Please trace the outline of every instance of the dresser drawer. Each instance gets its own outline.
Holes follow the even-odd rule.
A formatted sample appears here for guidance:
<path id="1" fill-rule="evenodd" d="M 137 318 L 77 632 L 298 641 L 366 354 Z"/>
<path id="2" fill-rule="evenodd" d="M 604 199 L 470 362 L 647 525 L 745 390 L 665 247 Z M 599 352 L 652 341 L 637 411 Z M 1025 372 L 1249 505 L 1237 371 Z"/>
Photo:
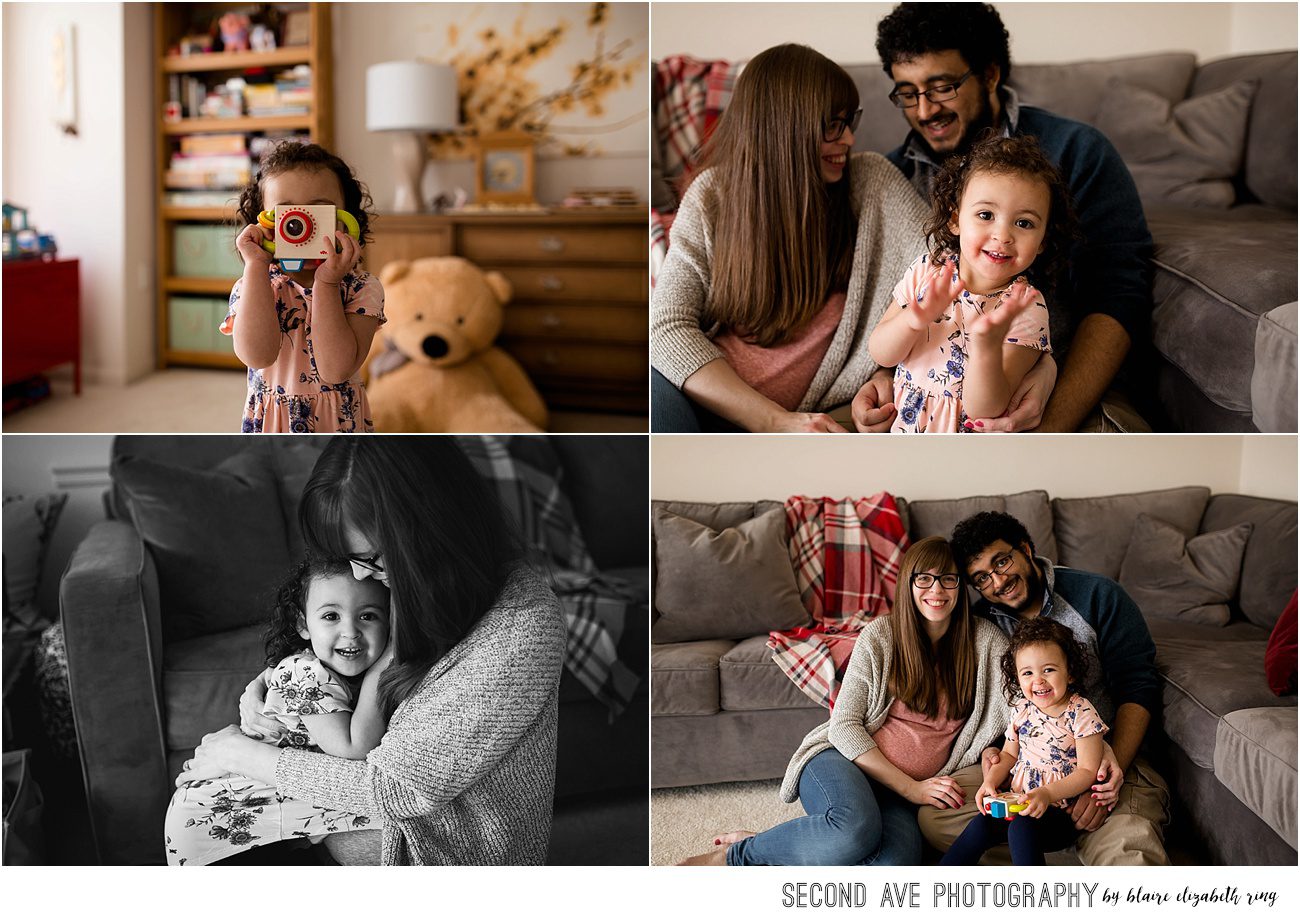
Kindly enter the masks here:
<path id="1" fill-rule="evenodd" d="M 550 379 L 590 378 L 595 380 L 640 381 L 644 384 L 648 377 L 648 349 L 643 345 L 603 345 L 562 342 L 551 342 L 506 337 L 500 344 L 512 355 L 540 382 Z"/>
<path id="2" fill-rule="evenodd" d="M 515 337 L 548 338 L 602 342 L 640 343 L 644 348 L 648 340 L 648 313 L 644 307 L 620 307 L 565 305 L 524 305 L 508 304 L 505 311 L 504 334 Z"/>
<path id="3" fill-rule="evenodd" d="M 552 263 L 592 261 L 600 263 L 623 262 L 644 265 L 648 257 L 648 227 L 626 226 L 516 226 L 485 225 L 460 227 L 457 253 L 484 266 L 505 262 L 548 262 Z"/>
<path id="4" fill-rule="evenodd" d="M 519 267 L 497 267 L 513 286 L 513 300 L 560 302 L 584 301 L 645 303 L 648 299 L 648 276 L 645 270 L 634 268 L 573 267 L 555 266 Z"/>

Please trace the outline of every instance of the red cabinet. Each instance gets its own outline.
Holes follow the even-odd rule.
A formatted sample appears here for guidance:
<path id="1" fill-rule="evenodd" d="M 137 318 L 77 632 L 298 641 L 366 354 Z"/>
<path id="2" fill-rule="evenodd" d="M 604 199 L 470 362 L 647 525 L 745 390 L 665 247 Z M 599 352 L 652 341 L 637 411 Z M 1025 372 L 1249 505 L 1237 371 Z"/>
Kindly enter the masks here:
<path id="1" fill-rule="evenodd" d="M 7 385 L 32 377 L 60 364 L 74 364 L 74 392 L 79 394 L 81 387 L 79 264 L 77 259 L 46 261 L 34 259 L 3 262 L 3 383 Z"/>

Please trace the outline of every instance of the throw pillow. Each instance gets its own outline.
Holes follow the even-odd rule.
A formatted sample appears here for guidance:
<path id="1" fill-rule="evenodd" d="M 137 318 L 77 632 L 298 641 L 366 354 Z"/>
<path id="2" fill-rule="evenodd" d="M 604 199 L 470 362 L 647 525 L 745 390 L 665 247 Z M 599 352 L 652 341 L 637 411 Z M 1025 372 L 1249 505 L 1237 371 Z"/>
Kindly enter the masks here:
<path id="1" fill-rule="evenodd" d="M 3 503 L 3 556 L 0 562 L 0 581 L 3 587 L 3 624 L 6 629 L 13 628 L 29 631 L 40 631 L 52 617 L 43 616 L 37 601 L 38 586 L 48 546 L 59 517 L 68 499 L 67 493 L 49 493 L 32 497 L 6 496 Z"/>
<path id="2" fill-rule="evenodd" d="M 1117 80 L 1110 83 L 1095 124 L 1110 139 L 1128 166 L 1143 199 L 1202 207 L 1229 208 L 1237 201 L 1232 181 L 1242 166 L 1250 105 L 1258 82 L 1244 79 L 1215 92 L 1188 98 L 1174 104 L 1153 92 Z"/>
<path id="3" fill-rule="evenodd" d="M 810 624 L 811 618 L 800 599 L 789 554 L 784 509 L 777 508 L 730 528 L 719 531 L 659 508 L 655 510 L 653 519 L 656 547 L 656 574 L 654 603 L 659 615 L 651 630 L 652 642 L 665 643 L 725 638 L 740 639 Z"/>
<path id="4" fill-rule="evenodd" d="M 1223 626 L 1230 621 L 1229 601 L 1236 595 L 1246 542 L 1253 528 L 1251 523 L 1242 523 L 1227 529 L 1203 534 L 1187 539 L 1177 527 L 1144 513 L 1138 515 L 1130 543 L 1121 568 L 1120 583 L 1144 613 L 1201 624 Z"/>
<path id="5" fill-rule="evenodd" d="M 1268 684 L 1273 693 L 1279 696 L 1294 694 L 1297 690 L 1297 594 L 1293 591 L 1290 601 L 1275 625 L 1267 644 L 1265 654 L 1265 673 Z"/>
<path id="6" fill-rule="evenodd" d="M 273 592 L 290 565 L 285 523 L 268 445 L 254 443 L 210 469 L 175 467 L 142 457 L 118 456 L 112 464 L 111 475 L 126 493 L 131 519 L 153 558 L 158 573 L 163 635 L 168 642 L 205 635 L 265 621 Z"/>

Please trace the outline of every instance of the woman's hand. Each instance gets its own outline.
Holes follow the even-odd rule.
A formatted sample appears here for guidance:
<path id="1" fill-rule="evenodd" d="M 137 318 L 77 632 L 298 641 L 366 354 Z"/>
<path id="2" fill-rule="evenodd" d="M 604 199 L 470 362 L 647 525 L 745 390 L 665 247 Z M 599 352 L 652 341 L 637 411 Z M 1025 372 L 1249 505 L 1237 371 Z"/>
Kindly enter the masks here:
<path id="1" fill-rule="evenodd" d="M 177 787 L 189 782 L 213 779 L 228 775 L 232 772 L 227 759 L 232 739 L 238 739 L 242 742 L 250 741 L 240 731 L 237 726 L 230 725 L 216 732 L 205 735 L 196 749 L 192 758 L 184 763 L 182 770 L 175 783 Z"/>
<path id="2" fill-rule="evenodd" d="M 919 805 L 931 805 L 939 809 L 956 808 L 964 804 L 965 800 L 964 793 L 960 785 L 950 777 L 942 776 L 913 782 L 904 794 L 906 800 Z"/>
<path id="3" fill-rule="evenodd" d="M 1025 805 L 1025 809 L 1019 813 L 1019 817 L 1039 818 L 1046 813 L 1052 802 L 1050 795 L 1045 787 L 1040 787 L 1020 796 L 1020 801 Z"/>
<path id="4" fill-rule="evenodd" d="M 359 242 L 344 231 L 336 231 L 332 234 L 325 234 L 324 243 L 328 252 L 323 262 L 315 271 L 314 284 L 338 285 L 354 267 L 361 255 L 361 247 Z"/>
<path id="5" fill-rule="evenodd" d="M 246 268 L 252 266 L 268 268 L 273 258 L 261 245 L 263 240 L 270 239 L 270 233 L 256 223 L 246 226 L 238 235 L 236 239 L 236 248 L 244 260 Z"/>
<path id="6" fill-rule="evenodd" d="M 893 399 L 893 372 L 888 369 L 878 369 L 859 390 L 852 402 L 851 409 L 853 422 L 859 432 L 888 432 L 897 414 Z"/>
<path id="7" fill-rule="evenodd" d="M 1110 745 L 1106 742 L 1103 747 L 1102 759 L 1097 772 L 1097 783 L 1091 786 L 1091 799 L 1099 806 L 1109 811 L 1113 810 L 1118 799 L 1119 791 L 1124 782 L 1124 773 Z"/>
<path id="8" fill-rule="evenodd" d="M 965 425 L 968 430 L 976 433 L 1029 431 L 1038 427 L 1057 378 L 1058 366 L 1050 354 L 1043 354 L 1022 379 L 1013 393 L 1006 412 L 1001 417 L 969 419 Z"/>
<path id="9" fill-rule="evenodd" d="M 272 739 L 278 738 L 283 733 L 283 725 L 261 714 L 266 701 L 267 682 L 272 670 L 268 668 L 256 676 L 247 686 L 239 701 L 240 728 L 245 735 L 257 739 L 267 738 Z"/>
<path id="10" fill-rule="evenodd" d="M 770 426 L 764 430 L 775 433 L 846 432 L 846 429 L 828 415 L 823 413 L 803 412 L 787 412 L 775 417 Z"/>

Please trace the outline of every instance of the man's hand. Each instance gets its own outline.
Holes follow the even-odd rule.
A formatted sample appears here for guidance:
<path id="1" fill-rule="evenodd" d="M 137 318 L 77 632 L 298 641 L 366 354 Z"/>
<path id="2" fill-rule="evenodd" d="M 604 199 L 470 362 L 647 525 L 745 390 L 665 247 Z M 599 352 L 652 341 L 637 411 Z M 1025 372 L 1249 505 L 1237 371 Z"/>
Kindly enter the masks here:
<path id="1" fill-rule="evenodd" d="M 877 370 L 860 389 L 852 401 L 851 410 L 853 422 L 859 432 L 888 432 L 896 415 L 896 407 L 892 401 L 893 391 L 893 370 L 885 368 Z"/>

